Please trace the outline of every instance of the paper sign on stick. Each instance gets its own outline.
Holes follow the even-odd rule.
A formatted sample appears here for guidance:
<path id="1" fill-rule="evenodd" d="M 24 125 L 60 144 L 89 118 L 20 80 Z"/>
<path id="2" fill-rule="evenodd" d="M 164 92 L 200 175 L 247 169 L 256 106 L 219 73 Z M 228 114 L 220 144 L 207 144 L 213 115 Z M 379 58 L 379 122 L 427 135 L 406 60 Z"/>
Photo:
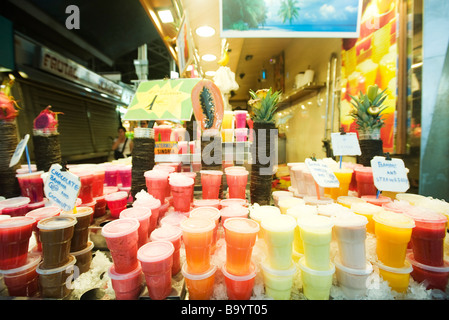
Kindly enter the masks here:
<path id="1" fill-rule="evenodd" d="M 348 156 L 361 155 L 361 151 L 358 139 L 356 133 L 347 133 L 343 134 L 339 133 L 331 133 L 331 138 L 333 154 L 335 156 L 342 156 L 346 155 Z"/>
<path id="2" fill-rule="evenodd" d="M 335 175 L 325 163 L 320 159 L 315 161 L 309 158 L 306 158 L 305 162 L 313 177 L 316 182 L 320 187 L 327 188 L 339 188 L 339 182 Z"/>
<path id="3" fill-rule="evenodd" d="M 51 203 L 59 207 L 65 211 L 71 211 L 75 206 L 76 201 L 80 190 L 81 183 L 79 177 L 73 174 L 68 171 L 62 171 L 62 166 L 58 164 L 53 164 L 50 168 L 47 176 L 44 182 L 44 191 L 47 198 Z"/>
<path id="4" fill-rule="evenodd" d="M 26 134 L 23 139 L 19 142 L 12 157 L 10 161 L 9 167 L 11 167 L 17 164 L 22 156 L 29 139 L 29 134 Z"/>
<path id="5" fill-rule="evenodd" d="M 402 159 L 393 158 L 391 159 L 386 159 L 385 157 L 375 156 L 371 161 L 371 166 L 373 170 L 373 175 L 374 183 L 377 189 L 382 191 L 399 192 L 406 192 L 410 187 L 404 163 Z"/>

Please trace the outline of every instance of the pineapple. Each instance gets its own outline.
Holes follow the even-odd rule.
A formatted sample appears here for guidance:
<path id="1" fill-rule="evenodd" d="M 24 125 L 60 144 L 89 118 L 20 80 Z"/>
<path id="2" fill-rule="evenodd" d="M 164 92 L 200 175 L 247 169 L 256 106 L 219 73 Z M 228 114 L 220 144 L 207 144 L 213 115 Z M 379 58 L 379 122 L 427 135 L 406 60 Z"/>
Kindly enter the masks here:
<path id="1" fill-rule="evenodd" d="M 384 125 L 384 121 L 382 117 L 382 112 L 388 107 L 382 105 L 387 97 L 386 89 L 379 93 L 379 89 L 377 85 L 370 85 L 367 90 L 367 94 L 364 94 L 360 91 L 359 97 L 350 96 L 352 100 L 351 102 L 354 108 L 349 115 L 354 118 L 360 132 L 371 132 L 378 131 Z"/>
<path id="2" fill-rule="evenodd" d="M 261 89 L 256 92 L 252 90 L 249 91 L 252 99 L 248 102 L 252 109 L 253 115 L 253 121 L 256 123 L 275 123 L 274 114 L 280 99 L 280 90 L 273 93 L 271 88 L 269 89 Z"/>

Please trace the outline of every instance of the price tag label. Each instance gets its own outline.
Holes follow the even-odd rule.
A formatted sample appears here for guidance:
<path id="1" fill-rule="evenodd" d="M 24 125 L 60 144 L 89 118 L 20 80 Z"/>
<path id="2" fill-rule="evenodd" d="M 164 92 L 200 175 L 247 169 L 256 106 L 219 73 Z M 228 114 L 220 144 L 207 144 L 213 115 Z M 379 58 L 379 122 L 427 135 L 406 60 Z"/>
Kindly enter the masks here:
<path id="1" fill-rule="evenodd" d="M 375 156 L 371 161 L 371 166 L 373 170 L 373 175 L 374 183 L 377 189 L 382 191 L 399 192 L 405 192 L 410 188 L 409 181 L 407 175 L 405 166 L 403 160 L 394 158 L 388 160 L 384 157 Z"/>
<path id="2" fill-rule="evenodd" d="M 309 158 L 306 158 L 305 162 L 314 179 L 319 186 L 325 188 L 339 188 L 339 182 L 335 175 L 331 170 L 326 164 L 326 163 L 319 159 L 315 161 Z"/>
<path id="3" fill-rule="evenodd" d="M 20 160 L 22 156 L 29 139 L 29 134 L 26 134 L 24 138 L 19 142 L 12 157 L 10 161 L 9 167 L 11 167 L 17 164 Z"/>
<path id="4" fill-rule="evenodd" d="M 361 155 L 361 151 L 358 139 L 356 133 L 348 133 L 344 134 L 338 133 L 332 133 L 331 136 L 332 148 L 334 156 L 338 156 L 349 155 L 347 156 Z"/>
<path id="5" fill-rule="evenodd" d="M 51 203 L 59 207 L 65 211 L 71 211 L 75 206 L 76 201 L 80 190 L 81 183 L 79 177 L 73 174 L 68 171 L 61 171 L 62 166 L 58 164 L 53 164 L 50 168 L 47 176 L 44 182 L 44 191 L 47 198 Z"/>

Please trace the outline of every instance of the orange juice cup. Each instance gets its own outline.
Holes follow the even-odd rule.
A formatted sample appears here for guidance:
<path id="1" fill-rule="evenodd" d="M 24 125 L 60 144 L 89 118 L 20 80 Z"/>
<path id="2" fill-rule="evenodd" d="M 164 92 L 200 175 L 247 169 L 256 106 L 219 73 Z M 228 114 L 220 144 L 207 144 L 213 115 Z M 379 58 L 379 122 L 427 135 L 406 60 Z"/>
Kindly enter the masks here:
<path id="1" fill-rule="evenodd" d="M 190 217 L 194 217 L 205 218 L 213 220 L 215 223 L 215 227 L 213 231 L 213 238 L 211 248 L 211 252 L 212 254 L 215 250 L 216 245 L 218 236 L 218 228 L 220 217 L 220 212 L 221 211 L 216 208 L 212 207 L 201 207 L 197 208 L 194 208 L 190 213 Z"/>
<path id="2" fill-rule="evenodd" d="M 251 269 L 251 259 L 253 247 L 257 238 L 257 236 L 260 227 L 258 223 L 248 218 L 230 218 L 225 221 L 224 225 L 226 245 L 226 263 L 228 272 L 235 275 L 244 275 L 250 273 Z"/>
<path id="3" fill-rule="evenodd" d="M 340 196 L 348 196 L 349 186 L 351 182 L 353 171 L 352 169 L 343 168 L 341 169 L 334 170 L 335 175 L 339 181 L 339 187 L 337 188 L 329 188 L 330 192 L 330 197 L 335 200 Z"/>
<path id="4" fill-rule="evenodd" d="M 375 222 L 375 233 L 377 240 L 376 252 L 379 260 L 387 266 L 395 268 L 403 268 L 408 244 L 411 238 L 412 231 L 415 226 L 415 223 L 413 219 L 402 214 L 388 211 L 383 211 L 378 213 L 377 213 L 372 217 Z"/>
<path id="5" fill-rule="evenodd" d="M 376 262 L 379 270 L 379 274 L 383 280 L 387 281 L 392 290 L 401 293 L 406 293 L 408 288 L 410 279 L 410 275 L 413 270 L 412 265 L 407 261 L 405 261 L 402 266 L 398 268 L 390 267 L 380 262 Z"/>
<path id="6" fill-rule="evenodd" d="M 210 267 L 210 255 L 213 238 L 213 233 L 215 226 L 215 222 L 211 219 L 195 217 L 189 217 L 181 222 L 180 226 L 183 232 L 183 240 L 185 248 L 186 261 L 189 269 L 189 273 L 193 273 L 200 274 L 206 272 Z"/>
<path id="7" fill-rule="evenodd" d="M 215 265 L 211 265 L 209 269 L 205 272 L 200 274 L 190 273 L 187 263 L 184 263 L 181 271 L 184 277 L 189 295 L 189 300 L 209 300 L 212 295 L 214 287 L 215 277 L 215 273 L 217 268 Z"/>
<path id="8" fill-rule="evenodd" d="M 382 207 L 367 203 L 353 203 L 351 206 L 351 210 L 355 213 L 366 217 L 368 220 L 366 227 L 367 232 L 374 234 L 374 224 L 373 215 L 379 212 L 383 211 Z"/>

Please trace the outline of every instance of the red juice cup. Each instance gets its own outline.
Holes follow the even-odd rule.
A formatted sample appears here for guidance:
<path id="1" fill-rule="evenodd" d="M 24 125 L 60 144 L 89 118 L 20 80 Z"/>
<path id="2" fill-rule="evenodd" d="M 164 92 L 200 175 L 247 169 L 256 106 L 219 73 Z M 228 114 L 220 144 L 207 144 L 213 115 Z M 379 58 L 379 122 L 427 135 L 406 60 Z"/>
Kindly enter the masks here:
<path id="1" fill-rule="evenodd" d="M 201 170 L 200 173 L 201 173 L 202 195 L 202 199 L 218 199 L 219 195 L 220 187 L 222 183 L 222 178 L 223 172 L 218 170 Z"/>
<path id="2" fill-rule="evenodd" d="M 34 218 L 36 222 L 33 226 L 33 232 L 34 232 L 37 244 L 37 251 L 42 251 L 42 245 L 40 241 L 39 234 L 39 230 L 37 227 L 38 222 L 43 219 L 54 216 L 58 216 L 62 210 L 62 209 L 56 206 L 49 206 L 47 207 L 39 208 L 28 212 L 25 216 Z"/>
<path id="3" fill-rule="evenodd" d="M 154 129 L 154 138 L 155 142 L 164 141 L 170 141 L 171 133 L 172 129 L 171 126 L 167 125 L 161 125 L 159 126 L 155 126 Z"/>
<path id="4" fill-rule="evenodd" d="M 235 112 L 234 110 L 236 128 L 238 129 L 242 128 L 246 128 L 246 120 L 248 112 L 244 110 L 236 110 Z"/>
<path id="5" fill-rule="evenodd" d="M 218 199 L 198 199 L 193 201 L 193 206 L 194 208 L 205 207 L 213 207 L 219 209 L 220 209 L 220 200 Z"/>
<path id="6" fill-rule="evenodd" d="M 27 258 L 26 263 L 22 266 L 14 269 L 6 270 L 0 270 L 0 273 L 3 274 L 4 278 L 5 285 L 7 286 L 9 295 L 12 296 L 29 297 L 33 297 L 38 291 L 38 274 L 36 273 L 36 269 L 41 260 L 41 255 L 36 252 L 29 252 Z"/>
<path id="7" fill-rule="evenodd" d="M 174 176 L 170 176 L 169 182 L 171 190 L 173 197 L 173 206 L 175 211 L 184 212 L 189 212 L 190 210 L 192 198 L 193 190 L 192 186 L 194 183 L 194 179 L 181 175 Z"/>
<path id="8" fill-rule="evenodd" d="M 168 297 L 171 292 L 172 288 L 171 282 L 174 246 L 170 241 L 152 241 L 139 248 L 138 253 L 138 258 L 141 264 L 143 273 L 144 273 L 149 296 L 153 300 L 162 300 Z"/>
<path id="9" fill-rule="evenodd" d="M 391 198 L 385 196 L 379 195 L 379 197 L 376 196 L 378 195 L 364 195 L 366 196 L 361 196 L 361 199 L 365 200 L 368 203 L 370 203 L 381 207 L 385 204 L 392 202 Z"/>
<path id="10" fill-rule="evenodd" d="M 169 196 L 169 191 L 170 189 L 168 179 L 169 173 L 164 170 L 149 170 L 144 173 L 145 180 L 146 182 L 147 192 L 157 199 L 159 199 L 163 204 L 165 198 Z"/>
<path id="11" fill-rule="evenodd" d="M 95 197 L 94 199 L 95 203 L 95 207 L 93 216 L 94 218 L 103 216 L 106 212 L 106 206 L 107 204 L 105 199 L 105 195 L 101 195 L 103 196 Z"/>
<path id="12" fill-rule="evenodd" d="M 125 166 L 120 166 L 118 169 L 118 171 L 122 185 L 122 187 L 131 187 L 132 175 L 132 165 L 127 165 Z"/>
<path id="13" fill-rule="evenodd" d="M 91 172 L 87 171 L 85 171 L 87 172 L 74 170 L 73 173 L 79 177 L 80 179 L 81 184 L 78 196 L 82 201 L 82 203 L 89 203 L 93 202 L 93 196 L 92 187 L 94 180 L 94 176 Z"/>
<path id="14" fill-rule="evenodd" d="M 29 240 L 32 234 L 33 227 L 35 222 L 34 218 L 20 216 L 22 217 L 13 217 L 6 219 L 0 221 L 0 270 L 5 270 L 14 269 L 24 265 L 27 259 Z"/>
<path id="15" fill-rule="evenodd" d="M 255 281 L 256 274 L 255 267 L 252 263 L 251 266 L 251 270 L 248 274 L 240 276 L 236 276 L 228 272 L 226 268 L 226 263 L 222 268 L 222 272 L 224 276 L 227 292 L 229 300 L 249 300 L 251 296 Z"/>
<path id="16" fill-rule="evenodd" d="M 223 225 L 226 220 L 230 218 L 248 218 L 249 216 L 249 210 L 248 208 L 238 204 L 231 204 L 231 205 L 223 207 L 220 211 L 221 219 L 221 224 Z"/>
<path id="17" fill-rule="evenodd" d="M 431 266 L 423 264 L 417 261 L 412 252 L 407 255 L 407 260 L 411 263 L 413 270 L 410 275 L 411 275 L 413 279 L 419 283 L 423 283 L 423 284 L 427 290 L 432 289 L 438 289 L 445 292 L 448 283 L 449 277 L 449 262 L 445 261 L 439 266 Z"/>
<path id="18" fill-rule="evenodd" d="M 186 284 L 187 289 L 189 293 L 189 300 L 209 300 L 213 293 L 215 278 L 215 273 L 217 268 L 215 265 L 211 265 L 209 269 L 205 272 L 200 274 L 192 273 L 189 272 L 187 263 L 184 263 L 182 269 L 182 273 L 184 277 Z"/>
<path id="19" fill-rule="evenodd" d="M 216 208 L 212 207 L 202 207 L 198 208 L 194 208 L 190 213 L 190 217 L 195 217 L 209 219 L 213 220 L 215 223 L 215 227 L 213 233 L 213 238 L 211 248 L 211 253 L 215 252 L 216 245 L 218 238 L 218 229 L 220 217 L 220 210 Z"/>
<path id="20" fill-rule="evenodd" d="M 149 196 L 142 199 L 140 197 L 135 201 L 133 203 L 133 207 L 143 207 L 147 208 L 151 210 L 150 223 L 148 231 L 148 236 L 150 236 L 152 231 L 157 227 L 158 222 L 160 214 L 161 202 L 157 199 L 149 195 Z"/>
<path id="21" fill-rule="evenodd" d="M 24 216 L 28 211 L 28 206 L 31 200 L 27 197 L 13 197 L 15 198 L 11 198 L 1 201 L 0 202 L 1 213 L 4 215 L 8 215 L 12 217 L 20 216 Z"/>
<path id="22" fill-rule="evenodd" d="M 375 195 L 377 194 L 377 190 L 374 184 L 373 174 L 372 169 L 371 167 L 355 167 L 354 170 L 356 176 L 357 186 L 358 196 L 360 197 L 366 195 Z"/>
<path id="23" fill-rule="evenodd" d="M 169 241 L 173 244 L 174 248 L 173 256 L 172 275 L 176 275 L 181 270 L 180 255 L 180 251 L 182 243 L 182 228 L 170 225 L 164 225 L 159 228 L 155 229 L 151 234 L 150 239 L 152 241 Z"/>
<path id="24" fill-rule="evenodd" d="M 228 170 L 226 173 L 226 178 L 229 190 L 229 198 L 237 198 L 246 199 L 246 188 L 248 177 L 248 171 L 238 170 Z"/>
<path id="25" fill-rule="evenodd" d="M 123 210 L 120 214 L 120 218 L 134 218 L 139 221 L 138 236 L 138 247 L 140 247 L 148 242 L 149 231 L 150 225 L 150 218 L 152 214 L 150 208 L 140 207 L 133 207 Z"/>
<path id="26" fill-rule="evenodd" d="M 112 193 L 105 196 L 105 199 L 107 203 L 108 208 L 109 208 L 111 215 L 112 218 L 119 218 L 119 213 L 125 209 L 126 209 L 128 198 L 128 193 L 124 191 L 120 191 L 118 192 Z"/>
<path id="27" fill-rule="evenodd" d="M 139 234 L 138 233 L 139 223 L 137 219 L 129 218 L 124 218 L 108 222 L 102 229 L 102 234 L 110 251 L 113 262 L 114 263 L 116 272 L 121 273 L 128 273 L 137 268 L 138 264 L 137 255 Z"/>
<path id="28" fill-rule="evenodd" d="M 105 178 L 105 171 L 96 167 L 94 170 L 93 175 L 92 190 L 92 194 L 93 198 L 99 197 L 103 195 L 103 190 Z"/>
<path id="29" fill-rule="evenodd" d="M 193 179 L 195 182 L 196 176 L 196 172 L 180 172 L 180 174 L 181 174 L 188 177 Z M 194 185 L 193 183 L 191 187 L 192 189 L 192 197 L 191 201 L 193 204 L 194 198 Z"/>
<path id="30" fill-rule="evenodd" d="M 107 186 L 117 186 L 118 174 L 118 170 L 116 166 L 113 165 L 105 167 L 105 175 L 104 182 L 106 185 Z"/>
<path id="31" fill-rule="evenodd" d="M 117 273 L 115 269 L 115 265 L 112 265 L 108 270 L 108 276 L 110 277 L 112 286 L 115 292 L 116 300 L 134 300 L 138 299 L 140 294 L 142 290 L 143 282 L 143 277 L 142 268 L 139 262 L 137 269 L 125 274 Z"/>
<path id="32" fill-rule="evenodd" d="M 444 239 L 446 235 L 446 231 L 447 217 L 435 211 L 421 207 L 412 207 L 403 213 L 403 214 L 412 218 L 415 222 L 415 228 L 412 229 L 411 241 L 414 257 L 417 262 L 426 265 L 439 267 L 444 264 Z"/>
<path id="33" fill-rule="evenodd" d="M 43 184 L 43 180 L 40 175 L 45 171 L 40 171 L 24 174 L 20 174 L 16 175 L 18 180 L 21 191 L 21 196 L 30 198 L 30 203 L 35 203 L 40 202 L 44 200 Z"/>
<path id="34" fill-rule="evenodd" d="M 349 185 L 349 191 L 357 191 L 357 186 L 356 175 L 355 170 L 352 175 L 350 184 Z M 344 163 L 343 167 L 348 168 L 354 170 L 355 168 L 359 168 L 364 166 L 360 164 L 350 163 Z"/>

